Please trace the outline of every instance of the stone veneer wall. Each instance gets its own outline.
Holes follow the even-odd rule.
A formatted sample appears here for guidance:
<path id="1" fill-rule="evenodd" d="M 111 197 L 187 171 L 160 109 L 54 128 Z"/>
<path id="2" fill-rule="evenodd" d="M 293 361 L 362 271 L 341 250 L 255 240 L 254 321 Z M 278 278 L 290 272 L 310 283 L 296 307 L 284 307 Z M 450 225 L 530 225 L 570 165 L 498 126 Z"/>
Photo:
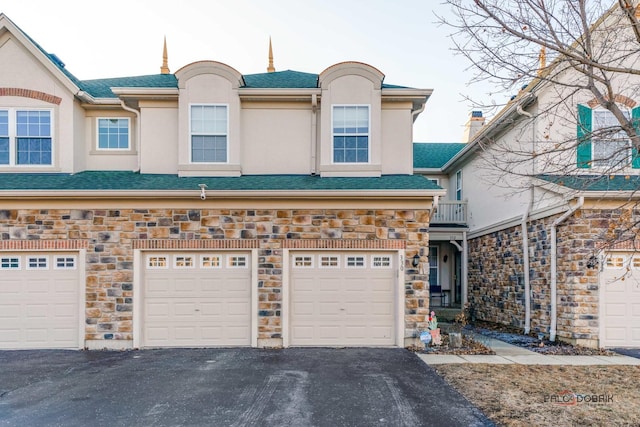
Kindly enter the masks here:
<path id="1" fill-rule="evenodd" d="M 399 210 L 372 210 L 326 209 L 304 210 L 138 209 L 106 209 L 84 210 L 43 209 L 39 210 L 0 210 L 0 250 L 18 249 L 21 243 L 30 242 L 29 249 L 65 249 L 86 248 L 86 340 L 131 340 L 133 327 L 133 249 L 138 248 L 152 248 L 155 240 L 191 242 L 175 248 L 213 247 L 204 243 L 221 243 L 217 247 L 258 248 L 259 324 L 258 341 L 273 343 L 281 339 L 282 261 L 283 242 L 332 241 L 335 247 L 368 249 L 383 248 L 405 248 L 407 252 L 405 263 L 405 337 L 411 337 L 416 327 L 426 327 L 425 316 L 429 310 L 427 276 L 410 266 L 410 259 L 418 250 L 426 263 L 428 252 L 429 211 Z M 79 241 L 84 244 L 70 244 Z M 322 247 L 317 244 L 308 247 Z"/>
<path id="2" fill-rule="evenodd" d="M 617 209 L 605 210 L 579 210 L 557 227 L 557 289 L 558 293 L 557 320 L 557 339 L 587 346 L 598 346 L 599 332 L 599 285 L 598 268 L 587 268 L 589 258 L 596 255 L 601 244 L 611 237 L 612 229 L 629 218 L 629 210 Z M 525 320 L 522 239 L 521 226 L 516 226 L 482 236 L 469 241 L 469 265 L 468 298 L 477 319 L 508 325 L 523 329 Z M 548 334 L 550 323 L 550 248 L 551 223 L 560 215 L 529 221 L 528 226 L 531 296 L 531 332 Z"/>

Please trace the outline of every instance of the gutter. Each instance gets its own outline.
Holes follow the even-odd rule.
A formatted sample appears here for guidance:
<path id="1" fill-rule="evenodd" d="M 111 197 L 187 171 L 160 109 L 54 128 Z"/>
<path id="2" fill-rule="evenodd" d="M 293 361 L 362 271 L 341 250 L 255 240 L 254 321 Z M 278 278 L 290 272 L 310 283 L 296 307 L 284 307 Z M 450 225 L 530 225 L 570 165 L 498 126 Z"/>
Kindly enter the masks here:
<path id="1" fill-rule="evenodd" d="M 555 342 L 557 331 L 557 226 L 567 219 L 571 215 L 584 205 L 584 197 L 580 196 L 576 205 L 575 205 L 568 210 L 561 216 L 554 221 L 551 226 L 551 306 L 550 338 L 550 341 Z"/>
<path id="2" fill-rule="evenodd" d="M 281 199 L 304 198 L 335 199 L 368 199 L 372 197 L 383 199 L 420 198 L 431 197 L 435 199 L 446 194 L 445 190 L 429 190 L 425 191 L 407 190 L 390 190 L 321 190 L 317 191 L 297 190 L 249 190 L 245 191 L 219 190 L 208 190 L 207 195 L 212 194 L 219 198 L 238 199 L 248 198 L 257 199 Z M 0 199 L 50 199 L 73 198 L 96 199 L 111 199 L 115 198 L 130 199 L 154 199 L 159 198 L 200 199 L 201 189 L 159 190 L 146 189 L 132 190 L 112 190 L 92 189 L 88 190 L 63 191 L 57 190 L 18 190 L 0 191 Z"/>

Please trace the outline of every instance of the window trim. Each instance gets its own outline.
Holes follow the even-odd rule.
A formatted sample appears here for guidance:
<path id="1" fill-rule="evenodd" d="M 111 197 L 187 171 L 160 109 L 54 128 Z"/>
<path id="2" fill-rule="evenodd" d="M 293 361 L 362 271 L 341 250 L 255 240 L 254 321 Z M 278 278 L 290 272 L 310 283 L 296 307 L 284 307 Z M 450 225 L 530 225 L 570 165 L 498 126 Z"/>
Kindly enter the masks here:
<path id="1" fill-rule="evenodd" d="M 56 140 L 55 136 L 56 132 L 55 111 L 53 108 L 41 107 L 0 107 L 0 111 L 7 111 L 8 115 L 8 135 L 2 135 L 2 137 L 8 137 L 9 141 L 9 162 L 0 164 L 0 168 L 38 168 L 38 169 L 55 167 L 56 163 Z M 51 142 L 51 162 L 47 164 L 21 164 L 17 162 L 18 149 L 17 144 L 18 135 L 17 134 L 17 112 L 29 112 L 31 111 L 44 112 L 48 112 L 50 121 L 50 131 L 49 136 L 43 138 L 49 138 Z"/>
<path id="2" fill-rule="evenodd" d="M 614 115 L 610 111 L 601 107 L 591 109 L 591 142 L 590 147 L 591 161 L 591 165 L 593 169 L 607 170 L 611 168 L 626 168 L 631 166 L 632 160 L 632 147 L 631 140 L 626 133 L 624 138 L 617 139 L 598 137 L 597 132 L 601 129 L 596 127 L 597 122 L 596 119 L 596 113 L 604 113 L 608 115 Z M 625 142 L 627 146 L 625 160 L 621 163 L 615 163 L 611 164 L 615 159 L 615 156 L 610 159 L 595 159 L 596 144 L 600 145 L 610 143 L 612 142 Z M 620 107 L 623 112 L 627 114 L 629 120 L 631 120 L 632 114 L 631 109 L 624 107 Z M 621 128 L 618 133 L 625 133 Z M 600 164 L 606 161 L 610 163 L 608 164 Z"/>
<path id="3" fill-rule="evenodd" d="M 457 201 L 462 201 L 463 195 L 463 180 L 462 169 L 461 169 L 455 172 L 455 191 L 454 193 L 456 202 Z"/>
<path id="4" fill-rule="evenodd" d="M 371 147 L 372 149 L 371 141 L 371 104 L 331 104 L 331 119 L 330 124 L 331 128 L 331 165 L 367 165 L 371 164 Z M 336 134 L 334 131 L 334 125 L 335 111 L 336 107 L 366 107 L 368 116 L 367 121 L 367 162 L 335 162 L 335 138 Z M 352 134 L 337 134 L 338 136 L 343 135 L 350 135 Z M 360 136 L 364 136 L 361 134 L 354 134 Z"/>
<path id="5" fill-rule="evenodd" d="M 429 265 L 429 274 L 428 278 L 429 286 L 440 286 L 440 259 L 439 254 L 440 256 L 439 246 L 431 245 L 429 247 L 429 253 L 428 257 Z M 435 280 L 432 280 L 432 271 L 436 272 L 435 273 Z M 433 258 L 435 261 L 435 265 L 431 265 L 431 261 Z"/>
<path id="6" fill-rule="evenodd" d="M 129 153 L 133 151 L 132 136 L 132 121 L 130 117 L 120 116 L 114 116 L 110 117 L 106 116 L 100 116 L 95 118 L 95 136 L 95 151 L 101 153 Z M 128 148 L 102 148 L 99 146 L 100 142 L 100 120 L 127 120 L 127 140 Z"/>
<path id="7" fill-rule="evenodd" d="M 217 165 L 230 164 L 230 146 L 229 123 L 230 104 L 226 103 L 190 103 L 188 111 L 188 130 L 189 128 L 188 137 L 188 156 L 190 165 Z M 224 136 L 226 137 L 226 160 L 217 162 L 198 162 L 193 160 L 193 138 L 194 134 L 192 130 L 192 117 L 193 107 L 208 107 L 206 106 L 221 107 L 225 107 L 226 115 L 226 127 Z M 198 133 L 194 135 L 222 136 L 222 134 L 216 133 Z"/>

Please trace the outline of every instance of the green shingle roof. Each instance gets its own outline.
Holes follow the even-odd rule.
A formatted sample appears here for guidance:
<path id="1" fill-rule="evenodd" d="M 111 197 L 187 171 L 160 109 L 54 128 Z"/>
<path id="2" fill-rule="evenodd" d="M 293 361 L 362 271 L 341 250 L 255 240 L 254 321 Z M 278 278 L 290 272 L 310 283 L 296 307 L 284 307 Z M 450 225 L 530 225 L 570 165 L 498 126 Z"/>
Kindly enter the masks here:
<path id="1" fill-rule="evenodd" d="M 205 183 L 209 191 L 224 190 L 228 191 L 275 190 L 316 190 L 320 191 L 335 190 L 434 190 L 441 189 L 431 181 L 419 175 L 385 175 L 381 177 L 335 177 L 325 178 L 309 175 L 246 175 L 238 177 L 182 177 L 166 174 L 142 174 L 125 171 L 88 171 L 75 174 L 22 173 L 18 174 L 3 173 L 0 182 L 0 191 L 33 190 L 51 190 L 55 191 L 84 190 L 199 190 L 198 184 Z"/>
<path id="2" fill-rule="evenodd" d="M 636 175 L 575 175 L 571 176 L 543 175 L 538 175 L 539 178 L 548 182 L 552 183 L 575 190 L 584 191 L 636 191 L 640 189 L 640 176 Z"/>
<path id="3" fill-rule="evenodd" d="M 153 75 L 149 75 L 130 77 L 88 80 L 80 81 L 80 88 L 96 98 L 114 98 L 117 96 L 111 91 L 111 87 L 141 88 L 178 88 L 176 76 L 172 74 L 157 74 Z"/>
<path id="4" fill-rule="evenodd" d="M 419 169 L 438 169 L 443 166 L 461 150 L 467 145 L 463 143 L 413 143 L 413 167 Z"/>
<path id="5" fill-rule="evenodd" d="M 244 75 L 245 87 L 252 88 L 317 88 L 318 84 L 318 75 L 314 74 L 289 70 L 270 73 L 265 73 Z"/>

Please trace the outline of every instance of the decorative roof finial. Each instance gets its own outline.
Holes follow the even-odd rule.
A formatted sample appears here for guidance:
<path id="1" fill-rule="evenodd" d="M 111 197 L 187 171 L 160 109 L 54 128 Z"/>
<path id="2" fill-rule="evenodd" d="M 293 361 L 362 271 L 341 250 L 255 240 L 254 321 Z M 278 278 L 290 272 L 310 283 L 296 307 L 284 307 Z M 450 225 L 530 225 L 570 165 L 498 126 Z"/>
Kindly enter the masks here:
<path id="1" fill-rule="evenodd" d="M 541 74 L 542 72 L 546 67 L 546 47 L 542 46 L 540 51 L 539 58 L 539 65 L 538 74 Z"/>
<path id="2" fill-rule="evenodd" d="M 269 41 L 269 62 L 267 70 L 270 73 L 275 72 L 275 70 L 273 60 L 273 55 L 271 38 L 270 36 Z"/>
<path id="3" fill-rule="evenodd" d="M 168 57 L 167 48 L 166 35 L 164 38 L 163 56 L 163 60 L 161 68 L 161 74 L 169 74 L 170 72 L 168 65 Z"/>

